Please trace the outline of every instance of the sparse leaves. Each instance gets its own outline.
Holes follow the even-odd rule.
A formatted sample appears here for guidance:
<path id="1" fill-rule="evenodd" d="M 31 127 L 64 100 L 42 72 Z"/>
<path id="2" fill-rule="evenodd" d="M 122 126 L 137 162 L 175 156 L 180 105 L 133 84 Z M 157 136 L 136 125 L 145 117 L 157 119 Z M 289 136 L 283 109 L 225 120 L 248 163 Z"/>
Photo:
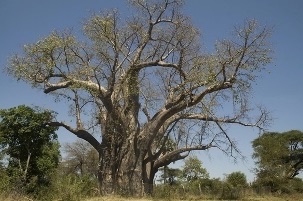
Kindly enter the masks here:
<path id="1" fill-rule="evenodd" d="M 159 167 L 184 158 L 193 150 L 206 150 L 214 146 L 231 155 L 239 150 L 227 131 L 228 125 L 236 124 L 246 126 L 262 128 L 268 123 L 268 113 L 262 109 L 260 116 L 255 119 L 249 118 L 252 111 L 249 102 L 249 92 L 257 77 L 271 60 L 271 51 L 268 42 L 270 31 L 265 27 L 259 26 L 255 20 L 245 22 L 243 26 L 235 28 L 234 38 L 217 41 L 214 53 L 202 53 L 199 32 L 192 24 L 189 18 L 182 14 L 181 9 L 183 1 L 175 0 L 157 1 L 133 0 L 129 2 L 138 12 L 124 21 L 115 10 L 92 16 L 84 26 L 85 42 L 80 41 L 70 33 L 53 32 L 47 37 L 33 44 L 26 45 L 23 54 L 13 56 L 7 68 L 9 74 L 49 93 L 53 94 L 69 101 L 76 124 L 75 128 L 62 122 L 51 122 L 51 126 L 62 126 L 79 137 L 88 141 L 100 154 L 101 168 L 109 168 L 110 171 L 103 170 L 105 178 L 107 173 L 118 179 L 119 175 L 125 175 L 123 171 L 137 170 L 135 166 L 154 164 L 150 171 L 157 171 Z M 101 126 L 102 143 L 100 143 L 89 133 Z M 231 106 L 228 112 L 223 109 Z"/>

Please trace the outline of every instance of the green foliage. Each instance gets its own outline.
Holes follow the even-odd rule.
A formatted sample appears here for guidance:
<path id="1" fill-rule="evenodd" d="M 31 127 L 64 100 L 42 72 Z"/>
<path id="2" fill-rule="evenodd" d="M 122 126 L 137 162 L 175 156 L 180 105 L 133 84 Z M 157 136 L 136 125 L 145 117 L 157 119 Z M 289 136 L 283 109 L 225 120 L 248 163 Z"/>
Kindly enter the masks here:
<path id="1" fill-rule="evenodd" d="M 188 157 L 185 161 L 185 163 L 183 167 L 182 174 L 183 178 L 184 178 L 188 181 L 193 181 L 202 178 L 208 178 L 209 176 L 209 175 L 206 169 L 202 167 L 202 162 L 195 156 L 190 156 L 192 157 Z"/>
<path id="2" fill-rule="evenodd" d="M 155 187 L 154 194 L 154 198 L 158 199 L 169 200 L 210 200 L 238 200 L 244 198 L 248 189 L 248 186 L 244 187 L 239 186 L 235 187 L 229 183 L 216 178 L 209 179 L 208 177 L 203 179 L 198 179 L 190 182 L 186 182 L 181 184 L 175 185 L 162 184 Z"/>
<path id="3" fill-rule="evenodd" d="M 235 187 L 234 188 L 231 184 L 227 183 L 223 183 L 223 186 L 221 194 L 220 199 L 227 200 L 237 200 L 241 199 L 244 195 L 244 190 L 246 189 Z"/>
<path id="4" fill-rule="evenodd" d="M 37 196 L 37 200 L 47 200 L 51 201 L 54 200 L 75 201 L 79 201 L 85 199 L 83 198 L 91 197 L 99 195 L 97 179 L 92 177 L 88 176 L 79 177 L 73 174 L 62 174 L 60 167 L 56 172 L 52 174 L 51 181 L 51 185 L 47 187 L 42 188 Z"/>
<path id="5" fill-rule="evenodd" d="M 162 180 L 164 184 L 176 184 L 178 183 L 177 178 L 180 177 L 181 173 L 182 173 L 180 169 L 176 168 L 170 168 L 167 166 L 163 166 L 165 167 L 158 169 L 163 173 L 161 173 L 159 181 L 162 182 Z"/>
<path id="6" fill-rule="evenodd" d="M 0 182 L 0 194 L 9 190 L 9 181 L 10 179 L 8 175 L 7 174 L 7 173 L 4 168 L 0 167 L 0 179 L 1 177 Z"/>
<path id="7" fill-rule="evenodd" d="M 266 186 L 270 187 L 273 192 L 279 191 L 287 193 L 292 191 L 289 187 L 292 178 L 296 177 L 302 170 L 303 166 L 303 134 L 301 131 L 293 130 L 287 132 L 281 133 L 277 133 L 273 132 L 269 133 L 266 133 L 253 141 L 253 145 L 254 151 L 253 157 L 257 160 L 257 179 L 256 183 L 259 185 Z"/>
<path id="8" fill-rule="evenodd" d="M 185 192 L 181 185 L 177 185 L 161 184 L 163 185 L 159 185 L 155 186 L 153 195 L 154 199 L 159 200 L 157 199 L 172 200 L 176 200 L 185 196 Z"/>
<path id="9" fill-rule="evenodd" d="M 39 84 L 34 81 L 43 81 L 46 77 L 51 75 L 54 73 L 55 65 L 56 64 L 59 66 L 65 62 L 61 55 L 64 49 L 65 48 L 69 47 L 65 53 L 66 59 L 69 59 L 71 64 L 72 63 L 77 61 L 72 57 L 72 53 L 70 49 L 72 47 L 76 44 L 75 38 L 73 36 L 66 34 L 60 34 L 56 32 L 52 32 L 48 37 L 42 39 L 37 42 L 32 44 L 24 45 L 23 49 L 24 53 L 24 57 L 22 58 L 17 55 L 11 58 L 11 65 L 16 70 L 8 70 L 8 72 L 15 76 L 15 77 L 31 84 L 35 87 Z M 56 61 L 53 59 L 56 58 Z"/>
<path id="10" fill-rule="evenodd" d="M 211 178 L 205 178 L 207 179 L 202 179 L 198 180 L 199 184 L 200 184 L 201 190 L 202 192 L 211 195 L 213 195 L 213 197 L 220 194 L 222 190 L 223 184 L 223 183 L 219 178 L 215 178 L 209 179 Z"/>
<path id="11" fill-rule="evenodd" d="M 234 172 L 229 174 L 228 176 L 227 174 L 226 182 L 234 187 L 247 187 L 248 185 L 247 181 L 246 176 L 244 173 L 237 171 L 239 172 Z"/>
<path id="12" fill-rule="evenodd" d="M 300 178 L 294 178 L 290 180 L 289 185 L 294 192 L 303 193 L 303 180 Z"/>
<path id="13" fill-rule="evenodd" d="M 248 187 L 246 176 L 244 173 L 237 171 L 238 172 L 233 172 L 227 175 L 226 180 L 225 182 L 222 182 L 222 187 L 220 199 L 236 200 L 241 199 L 244 195 L 245 191 Z"/>
<path id="14" fill-rule="evenodd" d="M 52 120 L 54 114 L 49 111 L 44 111 L 37 109 L 33 109 L 26 106 L 22 105 L 14 108 L 0 110 L 0 149 L 2 153 L 6 155 L 8 164 L 6 170 L 6 171 L 10 178 L 10 183 L 18 190 L 25 188 L 27 192 L 33 192 L 42 185 L 48 185 L 49 181 L 49 175 L 58 165 L 60 153 L 59 152 L 59 145 L 57 139 L 57 135 L 55 134 L 56 128 L 47 126 L 46 123 Z"/>

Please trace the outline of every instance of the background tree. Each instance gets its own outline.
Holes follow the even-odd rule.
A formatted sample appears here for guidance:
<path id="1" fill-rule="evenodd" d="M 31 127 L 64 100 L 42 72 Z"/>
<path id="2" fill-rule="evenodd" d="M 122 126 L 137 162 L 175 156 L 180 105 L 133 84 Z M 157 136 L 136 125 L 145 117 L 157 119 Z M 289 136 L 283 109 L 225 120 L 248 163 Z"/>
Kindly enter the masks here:
<path id="1" fill-rule="evenodd" d="M 256 139 L 252 142 L 253 144 L 254 152 L 253 156 L 256 160 L 257 168 L 257 177 L 259 182 L 263 185 L 267 186 L 271 186 L 273 190 L 278 190 L 280 185 L 287 183 L 289 179 L 296 177 L 302 170 L 303 166 L 303 134 L 301 131 L 294 130 L 290 131 L 281 133 L 273 132 L 266 133 Z"/>
<path id="2" fill-rule="evenodd" d="M 209 175 L 206 169 L 204 167 L 203 169 L 202 162 L 196 157 L 198 156 L 189 156 L 185 161 L 185 163 L 182 170 L 182 175 L 186 180 L 190 182 L 193 181 L 200 179 L 205 179 L 209 178 Z"/>
<path id="3" fill-rule="evenodd" d="M 238 172 L 233 172 L 227 175 L 226 180 L 226 182 L 234 187 L 247 187 L 248 185 L 247 181 L 246 176 L 244 173 L 237 171 Z"/>
<path id="4" fill-rule="evenodd" d="M 160 173 L 161 171 L 160 178 L 158 181 L 162 182 L 162 180 L 164 184 L 168 184 L 172 185 L 177 183 L 182 171 L 178 168 L 171 168 L 167 166 L 166 166 L 159 168 Z"/>
<path id="5" fill-rule="evenodd" d="M 23 53 L 12 57 L 7 68 L 9 74 L 30 84 L 48 94 L 53 94 L 59 99 L 69 100 L 72 115 L 75 119 L 75 126 L 61 121 L 52 122 L 48 125 L 63 127 L 80 138 L 86 140 L 98 151 L 100 160 L 99 179 L 101 192 L 105 194 L 122 190 L 138 196 L 143 190 L 147 193 L 151 192 L 155 174 L 159 168 L 187 157 L 190 151 L 208 149 L 215 146 L 228 154 L 239 152 L 232 137 L 226 132 L 227 124 L 234 124 L 263 128 L 267 124 L 268 114 L 264 109 L 260 108 L 260 116 L 252 117 L 248 94 L 258 75 L 271 60 L 271 51 L 267 42 L 270 32 L 266 27 L 261 27 L 254 21 L 248 21 L 234 29 L 233 39 L 217 40 L 214 53 L 207 53 L 201 49 L 199 31 L 193 26 L 189 18 L 183 15 L 181 11 L 182 0 L 151 1 L 131 0 L 130 4 L 134 10 L 133 16 L 122 21 L 117 11 L 111 11 L 92 16 L 83 27 L 88 41 L 79 41 L 73 34 L 54 32 L 36 43 L 25 45 Z M 166 150 L 168 139 L 173 140 L 173 149 Z M 93 136 L 97 131 L 101 136 L 101 143 Z M 233 110 L 223 111 L 224 106 L 232 106 Z"/>
<path id="6" fill-rule="evenodd" d="M 82 176 L 88 175 L 97 178 L 98 168 L 99 158 L 98 153 L 88 142 L 81 140 L 77 140 L 76 142 L 70 143 L 65 144 L 64 149 L 64 153 L 67 154 L 63 157 L 63 161 L 61 163 L 62 167 L 66 173 L 66 174 L 70 174 L 70 173 Z"/>
<path id="7" fill-rule="evenodd" d="M 9 109 L 4 109 L 0 110 L 0 138 L 1 152 L 5 154 L 8 161 L 8 165 L 6 170 L 11 178 L 17 177 L 16 182 L 21 181 L 21 186 L 30 183 L 35 187 L 48 184 L 50 174 L 58 165 L 60 154 L 59 149 L 59 145 L 57 141 L 57 136 L 55 132 L 57 128 L 49 126 L 45 123 L 52 121 L 54 114 L 49 111 L 44 111 L 37 108 L 33 109 L 26 106 L 22 105 Z M 34 189 L 26 189 L 30 191 Z"/>
<path id="8" fill-rule="evenodd" d="M 226 178 L 225 182 L 221 183 L 223 184 L 222 188 L 223 186 L 221 197 L 221 199 L 228 200 L 238 200 L 242 198 L 244 196 L 245 192 L 245 188 L 248 187 L 246 176 L 244 173 L 240 172 L 233 172 L 229 174 L 228 174 Z"/>

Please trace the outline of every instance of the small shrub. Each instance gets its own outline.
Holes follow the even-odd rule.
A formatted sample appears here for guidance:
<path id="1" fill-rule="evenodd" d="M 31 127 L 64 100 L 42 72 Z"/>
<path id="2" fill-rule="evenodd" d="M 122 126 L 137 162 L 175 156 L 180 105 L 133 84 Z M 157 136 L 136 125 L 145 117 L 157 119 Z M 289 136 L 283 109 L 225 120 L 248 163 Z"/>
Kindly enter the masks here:
<path id="1" fill-rule="evenodd" d="M 222 190 L 221 199 L 226 200 L 238 200 L 244 197 L 244 189 L 240 187 L 234 187 L 230 184 L 229 183 L 225 183 Z"/>
<path id="2" fill-rule="evenodd" d="M 9 177 L 4 170 L 0 169 L 0 193 L 1 194 L 8 191 L 9 189 Z"/>
<path id="3" fill-rule="evenodd" d="M 74 201 L 78 201 L 88 197 L 96 196 L 98 193 L 96 189 L 98 189 L 98 187 L 96 179 L 91 177 L 86 176 L 82 177 L 78 177 L 77 175 L 70 174 L 72 175 L 55 175 L 53 176 L 51 185 L 47 188 L 41 188 L 37 196 L 38 201 L 39 200 L 55 200 Z"/>
<path id="4" fill-rule="evenodd" d="M 172 200 L 181 199 L 185 197 L 186 193 L 181 185 L 176 185 L 162 184 L 154 187 L 154 193 L 153 198 L 157 200 L 157 199 Z"/>

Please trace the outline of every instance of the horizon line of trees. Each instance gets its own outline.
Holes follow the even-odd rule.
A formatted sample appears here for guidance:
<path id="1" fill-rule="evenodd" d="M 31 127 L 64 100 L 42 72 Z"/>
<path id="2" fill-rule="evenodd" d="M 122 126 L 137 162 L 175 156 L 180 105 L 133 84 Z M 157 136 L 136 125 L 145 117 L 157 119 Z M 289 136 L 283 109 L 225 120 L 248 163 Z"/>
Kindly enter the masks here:
<path id="1" fill-rule="evenodd" d="M 77 193 L 73 192 L 64 196 L 72 196 L 72 194 L 81 196 L 81 194 L 90 195 L 99 193 L 97 184 L 99 157 L 95 149 L 88 143 L 82 140 L 78 140 L 74 142 L 63 145 L 64 158 L 61 157 L 59 149 L 59 143 L 57 139 L 56 129 L 47 125 L 46 122 L 54 118 L 54 113 L 37 107 L 33 108 L 22 105 L 14 108 L 0 110 L 0 174 L 2 179 L 0 183 L 0 193 L 18 191 L 18 192 L 38 197 L 47 191 L 57 189 L 58 185 L 60 186 L 69 185 L 76 189 Z M 160 169 L 160 176 L 158 182 L 164 188 L 157 185 L 155 195 L 158 196 L 164 196 L 168 186 L 192 189 L 191 193 L 201 194 L 206 193 L 221 193 L 221 196 L 234 196 L 234 189 L 243 189 L 252 188 L 256 191 L 262 187 L 266 187 L 271 192 L 280 192 L 284 193 L 303 192 L 303 183 L 302 179 L 298 177 L 303 168 L 303 132 L 296 130 L 293 130 L 282 133 L 272 132 L 267 132 L 255 139 L 252 143 L 254 150 L 253 157 L 256 161 L 256 180 L 248 184 L 245 173 L 239 172 L 233 172 L 227 175 L 225 179 L 210 178 L 208 173 L 197 156 L 190 156 L 184 160 L 184 165 L 180 168 L 172 168 L 165 166 Z M 221 189 L 225 189 L 223 193 Z"/>

